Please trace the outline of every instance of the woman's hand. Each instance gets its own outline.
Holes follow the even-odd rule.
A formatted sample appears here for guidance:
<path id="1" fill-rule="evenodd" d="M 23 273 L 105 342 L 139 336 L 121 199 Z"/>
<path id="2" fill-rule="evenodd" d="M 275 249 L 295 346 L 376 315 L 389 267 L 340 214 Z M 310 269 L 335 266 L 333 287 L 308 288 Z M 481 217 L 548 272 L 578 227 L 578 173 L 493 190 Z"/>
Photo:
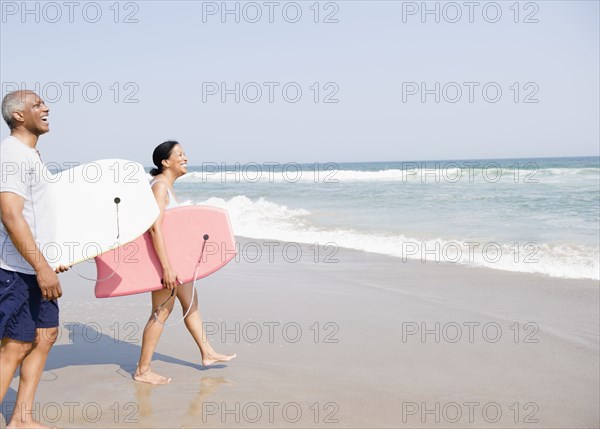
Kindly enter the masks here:
<path id="1" fill-rule="evenodd" d="M 170 290 L 173 290 L 177 285 L 181 283 L 176 273 L 169 267 L 163 269 L 163 277 L 162 281 L 164 287 Z"/>
<path id="2" fill-rule="evenodd" d="M 57 274 L 68 271 L 69 269 L 69 267 L 62 265 L 58 266 L 60 267 L 55 268 L 55 271 Z"/>

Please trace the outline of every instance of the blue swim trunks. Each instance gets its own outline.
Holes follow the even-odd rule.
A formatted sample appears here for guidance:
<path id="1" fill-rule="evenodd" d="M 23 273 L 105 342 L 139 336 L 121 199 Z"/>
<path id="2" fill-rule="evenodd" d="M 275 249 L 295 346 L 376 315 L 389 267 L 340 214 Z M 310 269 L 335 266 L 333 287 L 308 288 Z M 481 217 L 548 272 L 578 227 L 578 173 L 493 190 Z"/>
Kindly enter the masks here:
<path id="1" fill-rule="evenodd" d="M 0 338 L 7 338 L 27 342 L 33 342 L 36 337 L 36 328 L 53 328 L 59 326 L 59 309 L 56 301 L 43 300 L 35 275 L 31 275 L 0 269 Z"/>

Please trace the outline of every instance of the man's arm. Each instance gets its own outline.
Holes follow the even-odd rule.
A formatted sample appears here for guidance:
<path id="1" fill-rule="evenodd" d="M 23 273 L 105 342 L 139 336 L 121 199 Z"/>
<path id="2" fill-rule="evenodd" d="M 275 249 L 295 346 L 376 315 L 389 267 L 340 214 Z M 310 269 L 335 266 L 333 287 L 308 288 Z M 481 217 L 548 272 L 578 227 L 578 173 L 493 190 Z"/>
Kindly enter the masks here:
<path id="1" fill-rule="evenodd" d="M 62 290 L 56 273 L 50 266 L 37 246 L 32 233 L 23 215 L 24 202 L 24 198 L 12 192 L 0 192 L 0 215 L 2 222 L 6 229 L 11 240 L 19 252 L 23 257 L 32 267 L 36 273 L 38 283 L 44 298 L 49 299 L 56 299 L 62 296 Z"/>

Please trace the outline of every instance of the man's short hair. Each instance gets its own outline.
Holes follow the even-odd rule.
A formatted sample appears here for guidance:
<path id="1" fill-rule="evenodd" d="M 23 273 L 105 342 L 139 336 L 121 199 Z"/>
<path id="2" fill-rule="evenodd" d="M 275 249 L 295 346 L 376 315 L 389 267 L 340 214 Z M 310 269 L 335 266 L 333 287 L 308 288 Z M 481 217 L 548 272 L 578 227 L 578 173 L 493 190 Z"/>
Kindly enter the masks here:
<path id="1" fill-rule="evenodd" d="M 25 106 L 25 97 L 27 93 L 33 92 L 29 90 L 17 90 L 7 93 L 3 99 L 1 108 L 3 117 L 9 128 L 12 129 L 14 128 L 13 119 L 13 113 L 18 111 L 22 111 Z"/>

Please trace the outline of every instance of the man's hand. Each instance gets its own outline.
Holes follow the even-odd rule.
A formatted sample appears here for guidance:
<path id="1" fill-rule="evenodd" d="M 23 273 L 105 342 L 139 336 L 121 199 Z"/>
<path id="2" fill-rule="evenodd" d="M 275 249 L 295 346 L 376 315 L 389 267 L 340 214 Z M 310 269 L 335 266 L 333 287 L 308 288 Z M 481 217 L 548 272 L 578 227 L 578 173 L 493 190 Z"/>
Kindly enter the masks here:
<path id="1" fill-rule="evenodd" d="M 62 295 L 62 290 L 58 278 L 57 273 L 48 266 L 37 272 L 37 281 L 42 293 L 42 297 L 45 299 L 52 300 L 60 298 Z"/>
<path id="2" fill-rule="evenodd" d="M 62 265 L 61 265 L 55 269 L 56 274 L 64 272 L 69 270 L 69 267 Z"/>

